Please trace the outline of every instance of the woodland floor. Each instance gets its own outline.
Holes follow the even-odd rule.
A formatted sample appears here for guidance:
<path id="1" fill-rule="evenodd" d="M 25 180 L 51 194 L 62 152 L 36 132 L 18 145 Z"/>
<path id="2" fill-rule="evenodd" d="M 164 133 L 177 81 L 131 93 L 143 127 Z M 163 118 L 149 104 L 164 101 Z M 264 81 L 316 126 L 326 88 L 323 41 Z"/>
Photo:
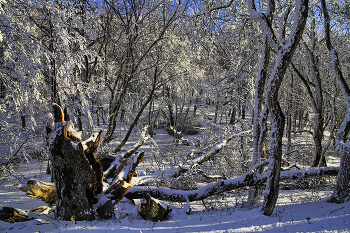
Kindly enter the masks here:
<path id="1" fill-rule="evenodd" d="M 170 206 L 172 211 L 164 222 L 154 222 L 142 220 L 137 214 L 137 205 L 133 205 L 125 198 L 117 205 L 114 217 L 110 220 L 81 221 L 77 222 L 55 220 L 53 211 L 49 209 L 41 213 L 28 213 L 35 219 L 30 221 L 17 223 L 9 223 L 0 221 L 0 232 L 71 232 L 75 231 L 106 232 L 350 232 L 350 201 L 343 204 L 334 204 L 324 201 L 333 191 L 329 188 L 314 190 L 281 190 L 276 209 L 271 217 L 264 216 L 260 210 L 259 205 L 255 208 L 248 208 L 245 204 L 247 194 L 246 190 L 239 190 L 226 193 L 222 195 L 191 203 L 191 214 L 187 215 L 183 208 L 186 203 L 163 203 Z M 50 177 L 46 173 L 47 161 L 41 161 L 37 159 L 33 159 L 21 163 L 13 174 L 5 173 L 0 182 L 0 207 L 12 207 L 27 211 L 46 204 L 40 200 L 28 198 L 25 193 L 13 187 L 14 184 L 25 183 L 29 179 L 35 179 L 46 182 L 50 182 Z M 157 134 L 155 138 L 159 147 L 166 149 L 170 139 L 164 131 Z M 144 174 L 151 167 L 147 160 L 138 168 L 139 174 Z M 339 164 L 339 159 L 328 156 L 328 161 L 334 165 Z M 136 136 L 126 147 L 131 145 L 137 140 Z M 147 151 L 151 149 L 147 143 L 143 149 Z"/>

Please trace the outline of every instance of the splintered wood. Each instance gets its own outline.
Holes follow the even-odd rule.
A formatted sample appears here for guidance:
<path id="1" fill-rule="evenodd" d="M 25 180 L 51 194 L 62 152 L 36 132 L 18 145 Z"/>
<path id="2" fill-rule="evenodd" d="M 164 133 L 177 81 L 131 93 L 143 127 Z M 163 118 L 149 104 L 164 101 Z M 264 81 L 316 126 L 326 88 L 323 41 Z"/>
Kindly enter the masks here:
<path id="1" fill-rule="evenodd" d="M 81 134 L 75 131 L 72 126 L 72 122 L 63 120 L 69 120 L 68 111 L 64 111 L 56 104 L 52 104 L 55 127 L 49 147 L 50 156 L 52 164 L 53 179 L 55 183 L 57 196 L 56 209 L 56 217 L 65 220 L 71 220 L 73 216 L 75 220 L 91 220 L 95 218 L 91 208 L 96 201 L 96 195 L 102 192 L 102 171 L 101 166 L 95 158 L 93 154 L 97 149 L 102 131 L 85 141 L 81 141 Z"/>
<path id="2" fill-rule="evenodd" d="M 112 177 L 115 178 L 112 184 L 105 192 L 106 194 L 110 194 L 112 195 L 111 199 L 116 200 L 114 201 L 118 202 L 124 197 L 127 192 L 131 187 L 130 183 L 134 175 L 135 175 L 137 166 L 143 161 L 144 156 L 144 152 L 141 153 L 136 153 L 132 155 L 129 157 L 124 157 L 116 158 L 116 160 L 113 165 L 112 164 L 110 168 L 114 170 Z"/>
<path id="3" fill-rule="evenodd" d="M 45 202 L 50 205 L 54 204 L 55 203 L 56 195 L 56 190 L 55 186 L 31 179 L 32 180 L 28 180 L 26 185 L 15 184 L 14 187 L 15 187 L 25 192 L 26 192 L 27 196 L 31 198 L 36 198 Z"/>
<path id="4" fill-rule="evenodd" d="M 63 111 L 59 105 L 53 103 L 52 107 L 53 113 L 52 120 L 47 122 L 54 122 L 54 128 L 50 133 L 50 139 L 48 140 L 52 171 L 52 176 L 55 186 L 51 190 L 56 190 L 56 217 L 65 220 L 91 220 L 95 218 L 94 213 L 94 207 L 98 214 L 98 218 L 106 219 L 111 217 L 114 209 L 114 205 L 120 201 L 131 187 L 130 183 L 136 171 L 136 167 L 144 159 L 144 153 L 135 153 L 135 147 L 120 157 L 108 156 L 108 159 L 101 159 L 94 155 L 96 152 L 101 138 L 102 130 L 85 141 L 81 141 L 81 132 L 75 132 L 66 107 Z M 104 175 L 100 161 L 104 163 L 103 168 L 109 167 L 106 177 L 115 179 L 110 186 L 104 193 L 108 195 L 109 200 L 105 201 L 99 206 L 95 207 L 94 204 L 98 203 L 98 195 L 103 192 L 103 179 Z M 34 181 L 41 186 L 31 188 L 17 185 L 19 188 L 28 193 L 33 197 L 46 200 L 47 199 L 46 195 L 53 197 L 44 191 L 39 192 L 39 187 L 46 187 L 41 183 Z M 52 124 L 46 127 L 52 129 Z M 47 200 L 51 203 L 53 200 Z"/>

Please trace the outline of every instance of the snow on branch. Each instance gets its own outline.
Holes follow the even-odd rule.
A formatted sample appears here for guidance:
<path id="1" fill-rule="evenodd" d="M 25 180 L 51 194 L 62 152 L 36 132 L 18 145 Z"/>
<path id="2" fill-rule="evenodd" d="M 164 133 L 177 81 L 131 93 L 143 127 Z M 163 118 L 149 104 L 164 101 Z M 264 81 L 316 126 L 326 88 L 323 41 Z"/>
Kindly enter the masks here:
<path id="1" fill-rule="evenodd" d="M 244 131 L 234 134 L 228 138 L 223 140 L 220 144 L 218 144 L 205 154 L 186 162 L 185 164 L 181 166 L 176 169 L 172 169 L 171 171 L 165 172 L 169 176 L 174 178 L 178 177 L 185 172 L 207 161 L 215 155 L 219 153 L 230 141 L 237 137 L 246 135 L 251 133 L 253 131 L 251 130 L 247 130 L 249 131 Z"/>
<path id="2" fill-rule="evenodd" d="M 313 136 L 314 136 L 314 132 L 311 131 L 306 129 L 303 129 L 299 130 L 286 130 L 286 132 L 295 133 L 295 134 L 300 133 L 307 133 Z"/>
<path id="3" fill-rule="evenodd" d="M 104 172 L 104 177 L 107 178 L 116 177 L 117 172 L 116 171 L 117 168 L 122 168 L 121 164 L 127 165 L 126 164 L 128 163 L 127 158 L 128 158 L 136 152 L 144 143 L 144 142 L 150 138 L 150 135 L 146 135 L 147 130 L 148 126 L 146 126 L 141 133 L 141 137 L 137 143 L 131 148 L 127 151 L 125 151 L 122 155 L 118 156 L 115 156 L 115 157 L 114 161 L 110 164 L 109 168 Z"/>
<path id="4" fill-rule="evenodd" d="M 191 168 L 197 165 L 199 165 L 207 161 L 214 155 L 218 153 L 233 139 L 237 137 L 242 136 L 248 134 L 252 132 L 252 130 L 247 130 L 249 131 L 243 131 L 233 135 L 229 138 L 224 140 L 219 144 L 214 147 L 208 152 L 207 153 L 192 160 L 186 163 L 191 167 Z"/>
<path id="5" fill-rule="evenodd" d="M 182 202 L 202 200 L 208 197 L 239 188 L 249 186 L 253 186 L 265 183 L 269 174 L 266 172 L 260 175 L 256 174 L 255 171 L 260 167 L 268 165 L 269 160 L 264 161 L 255 165 L 251 170 L 239 177 L 227 180 L 223 180 L 213 183 L 211 183 L 203 187 L 196 190 L 182 191 L 184 190 L 176 190 L 163 187 L 145 186 L 135 186 L 129 190 L 125 196 L 130 199 L 136 199 L 143 198 L 145 193 L 147 193 L 153 197 L 162 200 Z M 310 168 L 302 170 L 282 171 L 280 175 L 280 180 L 294 180 L 311 177 L 324 176 L 337 176 L 340 167 L 320 167 L 318 168 Z"/>

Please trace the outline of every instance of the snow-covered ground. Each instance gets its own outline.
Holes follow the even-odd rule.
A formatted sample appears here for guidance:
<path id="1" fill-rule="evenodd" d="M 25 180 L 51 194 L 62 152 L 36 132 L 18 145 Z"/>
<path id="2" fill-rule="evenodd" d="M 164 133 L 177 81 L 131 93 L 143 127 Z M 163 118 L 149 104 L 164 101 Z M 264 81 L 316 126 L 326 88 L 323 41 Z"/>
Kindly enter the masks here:
<path id="1" fill-rule="evenodd" d="M 48 210 L 38 214 L 30 213 L 35 219 L 31 221 L 12 224 L 0 221 L 0 232 L 66 232 L 79 231 L 102 232 L 265 232 L 350 232 L 350 202 L 342 204 L 333 204 L 325 202 L 325 198 L 331 194 L 331 190 L 312 192 L 301 190 L 280 191 L 277 208 L 271 217 L 264 216 L 259 208 L 249 209 L 240 204 L 236 206 L 238 196 L 233 192 L 219 198 L 210 198 L 202 202 L 191 202 L 191 214 L 187 215 L 183 207 L 185 203 L 167 203 L 173 210 L 166 221 L 156 223 L 143 220 L 137 215 L 137 207 L 125 199 L 117 205 L 114 218 L 110 220 L 81 221 L 74 224 L 69 221 L 59 221 L 54 219 L 53 214 Z M 13 187 L 14 184 L 29 178 L 48 182 L 50 178 L 45 174 L 46 162 L 41 162 L 37 160 L 33 160 L 20 166 L 17 174 L 12 174 L 21 180 L 12 179 L 8 181 L 2 181 L 0 188 L 0 207 L 8 206 L 25 210 L 29 210 L 46 204 L 39 200 L 28 198 L 25 193 Z"/>
<path id="2" fill-rule="evenodd" d="M 12 224 L 0 221 L 0 232 L 71 232 L 75 231 L 106 232 L 350 232 L 350 202 L 342 204 L 332 204 L 325 201 L 333 190 L 325 190 L 309 191 L 301 190 L 281 190 L 277 206 L 271 217 L 264 216 L 259 207 L 253 208 L 244 207 L 245 191 L 233 191 L 217 197 L 212 197 L 205 200 L 191 203 L 191 212 L 188 216 L 184 207 L 186 203 L 163 203 L 170 206 L 172 211 L 164 222 L 145 221 L 137 215 L 137 205 L 132 204 L 125 198 L 116 206 L 115 215 L 112 219 L 108 220 L 80 221 L 76 222 L 55 220 L 53 211 L 48 209 L 41 213 L 32 213 L 28 211 L 41 206 L 47 206 L 45 202 L 35 199 L 28 198 L 24 192 L 12 186 L 16 184 L 25 183 L 29 179 L 35 179 L 46 182 L 50 182 L 50 176 L 46 174 L 47 161 L 41 161 L 33 159 L 27 163 L 23 162 L 11 176 L 5 173 L 0 182 L 0 207 L 12 207 L 26 211 L 32 216 L 34 220 Z M 165 131 L 159 131 L 154 139 L 161 150 L 166 151 L 173 141 Z M 150 162 L 144 161 L 138 168 L 141 174 L 146 174 L 151 166 Z M 329 165 L 339 165 L 339 158 L 328 156 Z M 133 139 L 127 143 L 126 148 L 132 146 L 138 139 L 140 133 L 136 132 Z M 148 142 L 141 148 L 148 153 L 152 151 L 153 144 Z M 4 151 L 5 147 L 0 150 Z M 6 175 L 7 179 L 3 179 Z"/>

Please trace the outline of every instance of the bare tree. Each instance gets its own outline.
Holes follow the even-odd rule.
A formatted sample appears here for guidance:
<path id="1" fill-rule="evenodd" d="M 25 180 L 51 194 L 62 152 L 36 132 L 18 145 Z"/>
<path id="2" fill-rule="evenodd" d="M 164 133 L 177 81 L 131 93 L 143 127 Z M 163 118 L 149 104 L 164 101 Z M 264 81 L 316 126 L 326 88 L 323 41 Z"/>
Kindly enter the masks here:
<path id="1" fill-rule="evenodd" d="M 146 58 L 156 45 L 162 41 L 165 34 L 184 12 L 188 3 L 174 2 L 174 6 L 166 8 L 173 3 L 159 1 L 147 3 L 144 1 L 123 1 L 123 5 L 116 2 L 106 2 L 121 26 L 120 37 L 115 39 L 120 40 L 124 40 L 125 49 L 117 48 L 121 53 L 118 70 L 115 78 L 109 82 L 108 87 L 111 92 L 111 97 L 109 111 L 109 123 L 107 132 L 103 141 L 104 145 L 111 141 L 117 124 L 116 119 L 129 91 L 131 83 L 137 78 L 137 74 L 140 70 L 141 66 Z M 147 24 L 152 26 L 148 28 Z"/>
<path id="2" fill-rule="evenodd" d="M 326 44 L 332 59 L 332 66 L 335 77 L 336 78 L 345 98 L 347 105 L 347 110 L 345 116 L 341 125 L 337 133 L 336 140 L 336 150 L 341 151 L 341 155 L 340 168 L 339 173 L 337 179 L 337 184 L 332 195 L 329 200 L 331 202 L 335 202 L 340 203 L 345 201 L 349 199 L 350 193 L 350 173 L 349 169 L 350 163 L 350 142 L 346 140 L 350 130 L 350 88 L 346 82 L 341 69 L 341 65 L 338 56 L 337 52 L 333 46 L 331 41 L 330 30 L 330 18 L 328 12 L 327 6 L 325 0 L 321 0 L 321 4 L 324 17 L 324 26 L 325 38 Z"/>
<path id="3" fill-rule="evenodd" d="M 256 10 L 254 1 L 249 1 L 247 2 L 251 17 L 256 18 L 261 24 L 270 42 L 273 49 L 277 54 L 277 59 L 267 84 L 266 97 L 266 102 L 269 114 L 270 114 L 271 127 L 270 158 L 271 159 L 268 170 L 269 174 L 268 181 L 267 179 L 263 209 L 265 215 L 272 215 L 277 200 L 281 167 L 282 151 L 282 139 L 284 131 L 285 118 L 280 106 L 278 99 L 278 92 L 285 73 L 302 36 L 303 31 L 305 26 L 308 13 L 308 0 L 300 0 L 296 1 L 295 10 L 294 23 L 287 41 L 284 33 L 280 35 L 280 41 L 277 40 L 271 25 L 266 15 Z M 272 0 L 269 3 L 269 9 L 275 9 L 275 2 Z M 288 10 L 286 10 L 286 16 L 288 16 Z M 286 22 L 287 17 L 283 18 Z"/>

